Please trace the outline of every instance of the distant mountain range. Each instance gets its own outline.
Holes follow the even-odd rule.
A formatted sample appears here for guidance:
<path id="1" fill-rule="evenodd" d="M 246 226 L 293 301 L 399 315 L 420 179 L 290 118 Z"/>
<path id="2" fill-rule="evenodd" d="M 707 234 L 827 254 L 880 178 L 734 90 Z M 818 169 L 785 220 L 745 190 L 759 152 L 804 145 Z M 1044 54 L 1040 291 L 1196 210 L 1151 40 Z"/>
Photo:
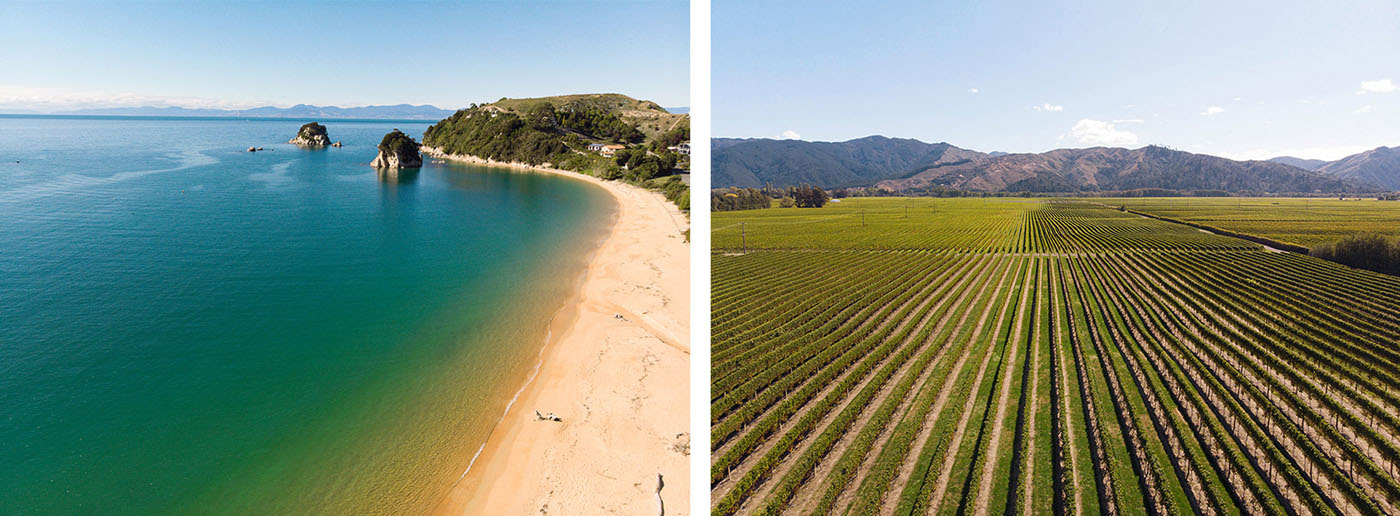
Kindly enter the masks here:
<path id="1" fill-rule="evenodd" d="M 940 164 L 965 161 L 987 156 L 943 143 L 929 144 L 916 140 L 873 136 L 844 142 L 812 142 L 797 140 L 743 139 L 712 138 L 712 183 L 717 187 L 731 186 L 758 187 L 768 182 L 778 187 L 806 183 L 830 188 L 839 187 L 867 186 L 883 180 L 907 177 L 914 171 Z"/>
<path id="2" fill-rule="evenodd" d="M 873 136 L 842 142 L 812 142 L 791 140 L 716 138 L 712 144 L 713 187 L 756 187 L 768 184 L 779 187 L 806 183 L 828 188 L 876 186 L 898 191 L 913 191 L 934 188 L 998 192 L 1094 192 L 1157 188 L 1180 190 L 1212 190 L 1287 193 L 1309 192 L 1356 193 L 1400 189 L 1400 150 L 1384 147 L 1332 162 L 1283 157 L 1267 161 L 1241 161 L 1153 146 L 1132 149 L 1101 147 L 1081 149 L 1060 149 L 1042 153 L 982 153 L 947 144 Z"/>
<path id="3" fill-rule="evenodd" d="M 1299 158 L 1288 156 L 1282 156 L 1269 159 L 1269 161 L 1289 165 L 1307 170 L 1314 171 L 1321 167 L 1329 162 L 1325 160 Z"/>
<path id="4" fill-rule="evenodd" d="M 280 118 L 357 119 L 440 120 L 453 114 L 456 110 L 446 110 L 430 105 L 413 105 L 409 104 L 355 107 L 319 106 L 299 104 L 288 108 L 268 106 L 238 110 L 206 109 L 194 109 L 178 107 L 141 107 L 95 108 L 52 112 L 44 114 L 75 115 L 200 117 L 255 117 Z M 33 113 L 33 111 L 15 111 L 19 113 Z"/>
<path id="5" fill-rule="evenodd" d="M 1320 165 L 1317 171 L 1349 180 L 1378 185 L 1388 190 L 1400 190 L 1400 147 L 1388 147 L 1384 146 Z"/>

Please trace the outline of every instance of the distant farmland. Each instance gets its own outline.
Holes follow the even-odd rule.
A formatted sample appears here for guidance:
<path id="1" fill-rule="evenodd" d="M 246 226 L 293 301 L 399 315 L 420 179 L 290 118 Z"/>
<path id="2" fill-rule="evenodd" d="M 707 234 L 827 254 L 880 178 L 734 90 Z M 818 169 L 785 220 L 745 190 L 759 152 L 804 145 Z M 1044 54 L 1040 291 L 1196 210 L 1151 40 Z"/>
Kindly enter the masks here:
<path id="1" fill-rule="evenodd" d="M 1184 221 L 1208 225 L 1236 232 L 1255 235 L 1308 247 L 1358 233 L 1379 233 L 1393 238 L 1400 237 L 1400 201 L 1381 201 L 1373 199 L 1301 198 L 1170 198 L 1102 199 L 1096 201 Z"/>
<path id="2" fill-rule="evenodd" d="M 977 199 L 851 199 L 819 209 L 773 209 L 713 214 L 711 498 L 713 514 L 1110 514 L 1115 515 L 1400 514 L 1400 279 L 1346 267 L 1084 202 Z"/>

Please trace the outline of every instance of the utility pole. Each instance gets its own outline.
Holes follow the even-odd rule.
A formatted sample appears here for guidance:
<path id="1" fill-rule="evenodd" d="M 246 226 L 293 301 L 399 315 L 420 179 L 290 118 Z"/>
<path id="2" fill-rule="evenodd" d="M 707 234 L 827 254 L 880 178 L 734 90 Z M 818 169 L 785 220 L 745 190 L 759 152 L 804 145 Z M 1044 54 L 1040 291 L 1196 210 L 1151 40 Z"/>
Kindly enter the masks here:
<path id="1" fill-rule="evenodd" d="M 746 228 L 745 223 L 741 223 L 741 240 L 742 252 L 746 254 Z"/>
<path id="2" fill-rule="evenodd" d="M 861 223 L 863 229 L 865 226 L 865 217 L 863 209 L 860 213 L 861 213 Z"/>

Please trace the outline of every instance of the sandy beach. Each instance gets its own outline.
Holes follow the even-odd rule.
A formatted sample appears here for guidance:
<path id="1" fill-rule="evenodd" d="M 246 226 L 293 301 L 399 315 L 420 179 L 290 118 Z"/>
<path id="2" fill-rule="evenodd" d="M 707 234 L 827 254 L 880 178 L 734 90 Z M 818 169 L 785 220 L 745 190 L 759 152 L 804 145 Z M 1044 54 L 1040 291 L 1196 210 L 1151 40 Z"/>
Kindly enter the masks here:
<path id="1" fill-rule="evenodd" d="M 689 247 L 681 233 L 689 227 L 685 216 L 659 194 L 633 186 L 560 170 L 489 162 L 471 157 L 446 155 L 424 146 L 425 156 L 557 174 L 591 182 L 611 193 L 618 205 L 615 223 L 593 258 L 575 296 L 557 317 L 538 372 L 489 439 L 476 462 L 438 506 L 436 514 L 659 514 L 663 502 L 666 515 L 688 514 L 689 424 L 688 420 L 689 306 Z M 537 421 L 534 411 L 557 414 L 563 422 Z M 665 482 L 658 499 L 658 475 Z"/>

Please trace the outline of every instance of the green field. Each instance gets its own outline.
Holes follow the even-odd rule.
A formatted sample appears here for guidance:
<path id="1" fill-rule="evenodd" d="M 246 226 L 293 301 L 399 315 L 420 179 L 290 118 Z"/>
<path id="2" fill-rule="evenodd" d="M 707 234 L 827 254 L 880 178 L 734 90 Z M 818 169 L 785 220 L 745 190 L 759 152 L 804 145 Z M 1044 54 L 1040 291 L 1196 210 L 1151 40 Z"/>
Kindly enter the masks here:
<path id="1" fill-rule="evenodd" d="M 818 209 L 773 209 L 713 214 L 712 309 L 711 500 L 714 514 L 1366 514 L 1400 514 L 1400 310 L 1400 280 L 1290 253 L 1268 252 L 1259 245 L 1076 200 L 924 199 L 849 199 Z"/>
<path id="2" fill-rule="evenodd" d="M 1098 199 L 1094 201 L 1175 219 L 1217 227 L 1241 233 L 1255 235 L 1307 247 L 1337 240 L 1345 236 L 1361 233 L 1379 233 L 1393 238 L 1400 237 L 1400 202 L 1370 199 L 1304 198 L 1230 198 L 1158 198 Z"/>

